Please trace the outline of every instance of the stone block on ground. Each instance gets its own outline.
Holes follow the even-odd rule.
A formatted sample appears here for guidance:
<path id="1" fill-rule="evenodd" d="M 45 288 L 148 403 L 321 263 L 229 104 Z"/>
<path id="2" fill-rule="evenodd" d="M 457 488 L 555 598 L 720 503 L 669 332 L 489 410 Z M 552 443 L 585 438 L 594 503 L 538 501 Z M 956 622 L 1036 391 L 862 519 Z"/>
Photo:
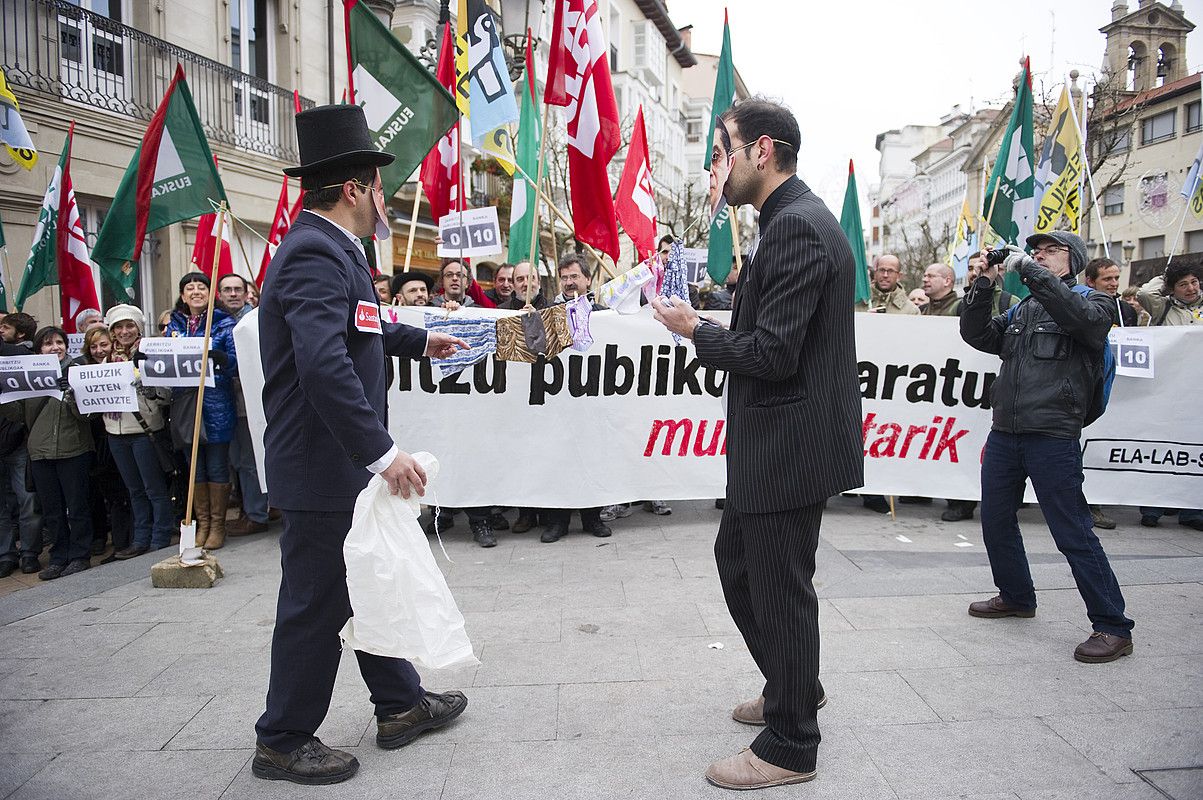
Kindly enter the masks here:
<path id="1" fill-rule="evenodd" d="M 153 565 L 151 569 L 152 586 L 158 588 L 200 589 L 211 588 L 224 573 L 217 560 L 211 553 L 204 553 L 204 564 L 193 566 L 182 565 L 178 554 L 169 557 Z"/>

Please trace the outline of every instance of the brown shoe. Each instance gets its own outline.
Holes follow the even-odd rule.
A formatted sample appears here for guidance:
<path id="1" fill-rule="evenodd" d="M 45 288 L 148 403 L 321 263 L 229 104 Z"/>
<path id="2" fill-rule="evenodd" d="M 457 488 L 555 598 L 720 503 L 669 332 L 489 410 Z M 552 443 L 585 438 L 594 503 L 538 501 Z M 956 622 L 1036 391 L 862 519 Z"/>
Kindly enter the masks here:
<path id="1" fill-rule="evenodd" d="M 743 724 L 755 726 L 761 726 L 766 725 L 763 714 L 765 698 L 761 695 L 754 699 L 740 704 L 734 709 L 732 716 L 734 720 Z M 822 709 L 827 703 L 827 696 L 823 693 L 817 704 L 817 709 Z"/>
<path id="2" fill-rule="evenodd" d="M 422 734 L 439 728 L 451 722 L 465 710 L 468 702 L 465 695 L 457 690 L 441 694 L 427 692 L 415 707 L 407 711 L 378 719 L 377 745 L 384 749 L 396 749 L 409 743 Z"/>
<path id="3" fill-rule="evenodd" d="M 815 778 L 818 773 L 814 771 L 802 773 L 793 772 L 769 763 L 757 757 L 750 749 L 746 748 L 734 756 L 715 762 L 708 767 L 705 773 L 706 780 L 717 787 L 739 790 L 746 790 L 806 782 Z"/>
<path id="4" fill-rule="evenodd" d="M 1114 661 L 1133 652 L 1133 639 L 1100 632 L 1093 632 L 1087 640 L 1077 646 L 1074 652 L 1074 658 L 1080 662 L 1089 663 L 1104 663 Z"/>
<path id="5" fill-rule="evenodd" d="M 226 535 L 233 537 L 243 536 L 265 532 L 269 529 L 268 523 L 262 523 L 256 522 L 247 517 L 243 517 L 226 525 Z"/>
<path id="6" fill-rule="evenodd" d="M 252 764 L 252 773 L 259 778 L 269 780 L 284 780 L 307 785 L 321 785 L 337 783 L 347 780 L 355 775 L 359 766 L 357 759 L 348 753 L 330 748 L 315 737 L 294 751 L 286 753 L 278 752 L 258 742 Z"/>
<path id="7" fill-rule="evenodd" d="M 1035 618 L 1035 608 L 1027 609 L 1005 603 L 999 595 L 988 600 L 974 602 L 970 604 L 968 612 L 971 616 L 986 618 L 1018 617 L 1025 618 Z"/>

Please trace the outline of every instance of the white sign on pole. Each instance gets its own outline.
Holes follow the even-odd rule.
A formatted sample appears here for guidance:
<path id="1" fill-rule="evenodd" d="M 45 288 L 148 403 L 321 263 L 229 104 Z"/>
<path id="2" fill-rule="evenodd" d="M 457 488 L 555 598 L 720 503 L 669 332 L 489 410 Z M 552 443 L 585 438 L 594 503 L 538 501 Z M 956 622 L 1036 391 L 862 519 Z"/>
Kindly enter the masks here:
<path id="1" fill-rule="evenodd" d="M 704 248 L 684 248 L 684 253 L 686 265 L 686 282 L 693 284 L 701 284 L 707 275 L 708 250 Z"/>
<path id="2" fill-rule="evenodd" d="M 69 333 L 67 336 L 67 353 L 69 358 L 74 359 L 79 357 L 82 353 L 84 338 L 84 334 L 80 333 Z"/>
<path id="3" fill-rule="evenodd" d="M 62 374 L 58 358 L 52 355 L 0 356 L 0 404 L 35 397 L 50 397 L 61 399 L 62 393 L 58 386 L 58 381 Z"/>
<path id="4" fill-rule="evenodd" d="M 76 406 L 81 413 L 138 412 L 137 394 L 134 385 L 134 365 L 130 362 L 115 362 L 113 363 L 75 366 L 68 371 L 68 378 L 75 395 Z"/>
<path id="5" fill-rule="evenodd" d="M 496 207 L 487 205 L 486 207 L 452 212 L 439 219 L 439 233 L 441 241 L 437 249 L 437 255 L 444 257 L 471 257 L 493 255 L 503 252 Z"/>
<path id="6" fill-rule="evenodd" d="M 1151 336 L 1147 333 L 1148 329 L 1136 328 L 1113 328 L 1109 336 L 1109 340 L 1116 360 L 1116 376 L 1123 376 L 1150 379 L 1154 379 L 1154 349 Z"/>
<path id="7" fill-rule="evenodd" d="M 156 337 L 142 339 L 139 348 L 146 357 L 141 366 L 143 384 L 147 386 L 161 386 L 187 388 L 196 388 L 200 373 L 204 339 L 198 337 Z M 206 387 L 214 386 L 213 370 L 210 366 L 206 371 Z"/>

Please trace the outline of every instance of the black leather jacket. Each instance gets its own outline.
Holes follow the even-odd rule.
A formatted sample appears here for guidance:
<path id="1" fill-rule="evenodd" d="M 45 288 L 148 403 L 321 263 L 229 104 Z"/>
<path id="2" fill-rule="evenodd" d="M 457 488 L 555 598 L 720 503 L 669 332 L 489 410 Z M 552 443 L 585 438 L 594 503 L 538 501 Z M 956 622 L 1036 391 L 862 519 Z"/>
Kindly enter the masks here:
<path id="1" fill-rule="evenodd" d="M 1103 351 L 1115 314 L 1112 297 L 1095 290 L 1083 297 L 1071 288 L 1076 282 L 1072 274 L 1060 279 L 1028 258 L 1019 271 L 1032 296 L 1016 307 L 1010 321 L 1006 313 L 991 316 L 992 283 L 981 277 L 968 290 L 960 320 L 961 337 L 973 348 L 1000 356 L 1003 364 L 991 390 L 994 430 L 1012 433 L 1032 433 L 1065 438 L 1079 438 L 1103 367 Z"/>

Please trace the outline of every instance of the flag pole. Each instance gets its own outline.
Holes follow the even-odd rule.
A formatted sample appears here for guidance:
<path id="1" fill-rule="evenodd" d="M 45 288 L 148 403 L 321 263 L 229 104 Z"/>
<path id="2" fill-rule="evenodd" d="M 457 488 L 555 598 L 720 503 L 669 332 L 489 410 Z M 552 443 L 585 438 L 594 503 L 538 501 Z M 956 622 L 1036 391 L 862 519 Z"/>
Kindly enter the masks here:
<path id="1" fill-rule="evenodd" d="M 210 285 L 199 373 L 200 374 L 193 425 L 187 497 L 182 527 L 187 528 L 193 524 L 193 509 L 197 460 L 205 390 L 205 386 L 210 348 L 212 323 L 216 293 L 215 288 L 220 262 L 220 246 L 214 248 L 214 253 L 210 274 Z M 224 199 L 220 205 L 215 239 L 220 242 L 227 204 Z M 203 547 L 203 543 L 196 543 L 195 547 Z"/>
<path id="2" fill-rule="evenodd" d="M 416 184 L 414 202 L 409 227 L 406 250 L 404 260 L 404 271 L 409 272 L 413 247 L 422 194 L 422 185 L 420 180 Z"/>
<path id="3" fill-rule="evenodd" d="M 1179 240 L 1181 239 L 1186 217 L 1190 211 L 1191 200 L 1198 189 L 1200 178 L 1199 172 L 1197 172 L 1189 194 L 1184 203 L 1184 206 L 1175 238 L 1171 243 L 1169 253 L 1166 264 L 1166 269 L 1171 264 L 1178 245 Z"/>
<path id="4" fill-rule="evenodd" d="M 1084 124 L 1079 124 L 1077 114 L 1073 113 L 1071 97 L 1071 111 L 1069 115 L 1073 121 L 1080 143 L 1080 156 L 1083 163 L 1083 167 L 1091 193 L 1100 235 L 1103 245 L 1105 257 L 1110 258 L 1110 252 L 1108 239 L 1104 229 L 1099 198 L 1094 180 L 1093 172 L 1090 167 L 1087 151 Z M 1085 104 L 1085 95 L 1083 91 L 1082 111 L 1084 120 L 1086 111 Z M 1081 180 L 1078 187 L 1081 188 Z"/>
<path id="5" fill-rule="evenodd" d="M 550 197 L 541 186 L 535 184 L 534 180 L 519 166 L 515 163 L 515 171 L 530 185 L 537 191 L 536 206 L 540 200 L 547 205 L 550 211 L 571 229 L 573 228 L 571 219 L 553 203 Z M 616 276 L 615 272 L 608 266 L 600 254 L 588 242 L 581 242 L 589 253 L 599 264 L 608 276 L 612 278 Z M 532 239 L 531 251 L 533 254 L 535 236 L 533 234 Z M 554 229 L 552 235 L 554 240 Z"/>
<path id="6" fill-rule="evenodd" d="M 740 234 L 737 217 L 736 208 L 728 206 L 728 216 L 731 223 L 733 236 L 733 247 L 737 270 L 742 270 L 742 251 Z"/>
<path id="7" fill-rule="evenodd" d="M 256 274 L 249 261 L 249 258 L 240 236 L 237 225 L 230 224 L 229 226 L 233 231 L 236 243 L 243 258 L 244 264 L 248 271 L 249 278 L 253 282 Z M 217 247 L 220 248 L 220 241 L 217 241 Z"/>
<path id="8" fill-rule="evenodd" d="M 534 201 L 534 216 L 530 243 L 528 253 L 530 259 L 532 274 L 537 277 L 538 273 L 536 262 L 536 249 L 539 233 L 541 185 L 544 175 L 548 134 L 549 105 L 544 103 L 540 133 L 540 144 L 537 175 L 537 179 L 534 184 L 536 195 Z M 528 280 L 525 301 L 529 305 L 533 297 L 531 293 L 533 281 Z M 529 181 L 529 176 L 522 170 L 523 177 Z M 516 169 L 521 170 L 515 162 Z M 554 239 L 554 227 L 552 233 Z"/>

